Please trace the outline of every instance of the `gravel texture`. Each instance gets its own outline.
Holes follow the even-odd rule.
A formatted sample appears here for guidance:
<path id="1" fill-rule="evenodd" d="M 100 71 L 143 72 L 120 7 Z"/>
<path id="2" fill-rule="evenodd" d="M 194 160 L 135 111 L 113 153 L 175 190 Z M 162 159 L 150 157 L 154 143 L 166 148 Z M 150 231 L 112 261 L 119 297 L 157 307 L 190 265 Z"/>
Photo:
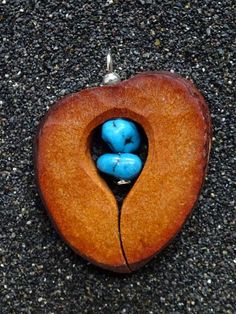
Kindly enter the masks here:
<path id="1" fill-rule="evenodd" d="M 235 246 L 235 198 L 233 194 L 233 180 L 235 176 L 235 160 L 233 136 L 235 132 L 235 81 L 235 52 L 233 11 L 236 6 L 234 0 L 196 0 L 190 1 L 132 0 L 44 1 L 2 0 L 0 7 L 1 64 L 0 99 L 2 125 L 1 130 L 2 187 L 1 191 L 0 274 L 0 313 L 8 313 L 145 313 L 236 313 L 234 288 L 235 284 L 234 278 L 236 259 L 234 252 Z M 104 74 L 106 52 L 109 47 L 113 48 L 116 69 L 123 79 L 144 70 L 172 70 L 192 79 L 204 94 L 210 106 L 214 130 L 213 146 L 207 179 L 199 201 L 193 215 L 175 241 L 160 255 L 138 272 L 127 276 L 120 276 L 99 270 L 74 254 L 63 242 L 53 228 L 39 198 L 35 184 L 32 156 L 32 144 L 38 123 L 55 100 L 66 94 L 91 86 L 99 85 Z"/>

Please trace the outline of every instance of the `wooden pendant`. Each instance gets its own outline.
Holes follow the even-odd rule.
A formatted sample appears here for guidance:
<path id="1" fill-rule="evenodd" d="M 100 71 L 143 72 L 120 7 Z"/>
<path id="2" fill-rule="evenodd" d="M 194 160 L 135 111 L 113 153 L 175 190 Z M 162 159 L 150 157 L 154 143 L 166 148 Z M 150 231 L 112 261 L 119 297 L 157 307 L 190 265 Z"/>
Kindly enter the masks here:
<path id="1" fill-rule="evenodd" d="M 59 101 L 50 109 L 39 128 L 35 148 L 35 166 L 40 194 L 51 218 L 56 228 L 72 249 L 91 262 L 103 268 L 118 272 L 131 272 L 138 269 L 166 246 L 180 230 L 197 200 L 204 178 L 208 161 L 211 138 L 211 125 L 208 107 L 202 96 L 192 83 L 176 75 L 166 72 L 147 72 L 111 86 L 91 88 L 68 96 Z M 92 131 L 106 120 L 118 117 L 127 118 L 138 123 L 143 127 L 148 139 L 148 157 L 141 173 L 123 203 L 119 213 L 116 199 L 106 183 L 99 174 L 90 154 L 90 144 Z"/>

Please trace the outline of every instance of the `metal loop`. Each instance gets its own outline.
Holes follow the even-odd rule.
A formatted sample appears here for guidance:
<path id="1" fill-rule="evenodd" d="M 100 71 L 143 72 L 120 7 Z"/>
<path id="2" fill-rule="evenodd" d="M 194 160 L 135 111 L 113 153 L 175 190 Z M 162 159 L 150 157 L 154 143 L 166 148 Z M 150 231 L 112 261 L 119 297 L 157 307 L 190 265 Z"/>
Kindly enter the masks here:
<path id="1" fill-rule="evenodd" d="M 106 57 L 107 61 L 107 73 L 103 78 L 103 84 L 106 85 L 112 85 L 117 83 L 120 82 L 120 77 L 117 73 L 113 72 L 113 63 L 111 54 L 110 50 L 109 50 Z"/>
<path id="2" fill-rule="evenodd" d="M 110 50 L 109 51 L 107 55 L 107 69 L 108 73 L 114 72 L 113 71 L 113 65 L 112 58 Z"/>

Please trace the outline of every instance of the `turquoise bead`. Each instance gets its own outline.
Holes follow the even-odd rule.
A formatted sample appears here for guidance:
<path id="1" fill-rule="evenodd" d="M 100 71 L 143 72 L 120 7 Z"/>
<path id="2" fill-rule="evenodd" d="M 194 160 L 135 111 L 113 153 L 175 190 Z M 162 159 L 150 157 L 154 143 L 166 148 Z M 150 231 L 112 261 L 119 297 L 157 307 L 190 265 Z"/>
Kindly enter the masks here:
<path id="1" fill-rule="evenodd" d="M 100 156 L 97 161 L 97 166 L 100 171 L 113 176 L 119 179 L 128 180 L 134 179 L 134 178 L 138 176 L 142 168 L 142 162 L 140 158 L 136 155 L 128 153 L 122 153 L 120 154 L 105 154 Z"/>
<path id="2" fill-rule="evenodd" d="M 102 125 L 102 138 L 109 146 L 113 152 L 120 153 L 128 153 L 133 152 L 137 150 L 140 144 L 140 136 L 136 126 L 133 122 L 120 118 L 109 120 Z"/>

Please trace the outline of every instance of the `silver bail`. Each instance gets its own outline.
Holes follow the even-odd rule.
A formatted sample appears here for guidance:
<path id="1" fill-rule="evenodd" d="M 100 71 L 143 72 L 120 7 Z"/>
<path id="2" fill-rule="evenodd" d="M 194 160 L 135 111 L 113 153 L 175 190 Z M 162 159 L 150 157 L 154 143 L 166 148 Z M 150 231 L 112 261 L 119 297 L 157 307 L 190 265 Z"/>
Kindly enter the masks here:
<path id="1" fill-rule="evenodd" d="M 107 62 L 107 72 L 108 72 L 103 78 L 103 84 L 106 85 L 111 85 L 117 83 L 121 80 L 119 75 L 117 73 L 113 72 L 113 63 L 111 53 L 109 50 L 106 58 Z"/>

